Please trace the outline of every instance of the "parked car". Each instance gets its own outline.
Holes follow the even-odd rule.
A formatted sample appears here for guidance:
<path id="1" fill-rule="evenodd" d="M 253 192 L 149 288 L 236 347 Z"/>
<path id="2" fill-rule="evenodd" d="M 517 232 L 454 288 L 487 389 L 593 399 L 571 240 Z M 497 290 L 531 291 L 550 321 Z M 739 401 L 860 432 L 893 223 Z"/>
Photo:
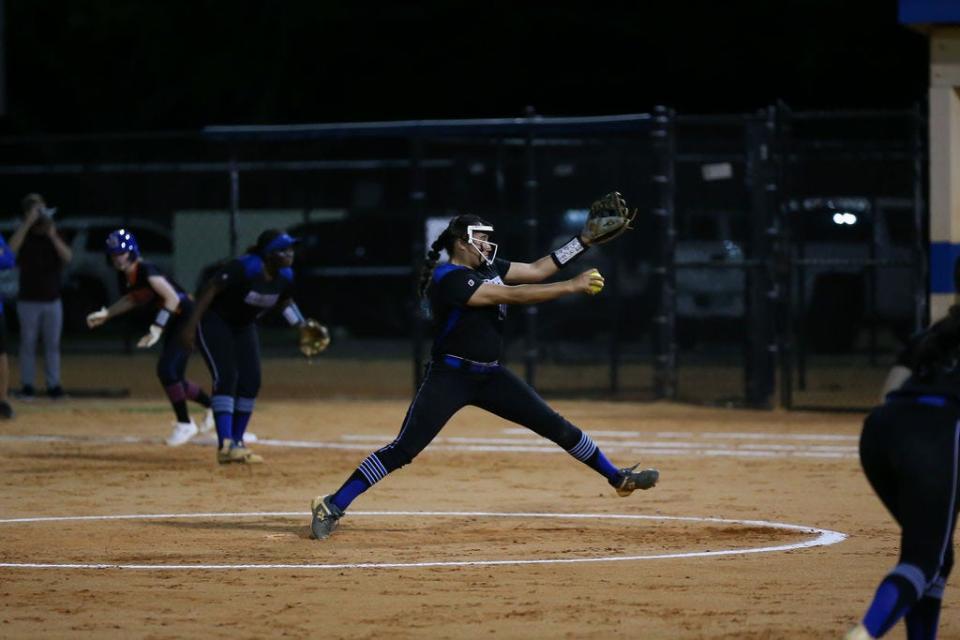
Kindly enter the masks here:
<path id="1" fill-rule="evenodd" d="M 841 351 L 849 349 L 869 320 L 870 278 L 874 278 L 874 318 L 879 326 L 889 327 L 897 336 L 906 337 L 913 323 L 914 275 L 907 265 L 915 258 L 912 247 L 915 239 L 912 200 L 858 196 L 815 196 L 786 200 L 785 204 L 792 251 L 794 308 L 798 309 L 797 326 L 803 330 L 811 348 L 820 351 Z M 742 212 L 701 210 L 681 212 L 678 216 L 678 239 L 675 248 L 677 317 L 681 326 L 677 339 L 689 344 L 701 337 L 707 327 L 718 328 L 712 333 L 729 336 L 744 328 L 746 273 L 735 265 L 743 262 L 746 218 Z M 863 264 L 871 257 L 871 243 L 875 259 L 898 263 L 902 266 L 878 266 L 873 272 Z M 710 268 L 710 262 L 730 268 Z"/>
<path id="2" fill-rule="evenodd" d="M 861 330 L 871 319 L 868 295 L 872 284 L 874 294 L 873 309 L 877 323 L 890 329 L 902 339 L 911 331 L 914 314 L 914 272 L 907 266 L 878 266 L 872 271 L 861 263 L 871 258 L 871 244 L 875 259 L 907 265 L 916 259 L 913 250 L 915 238 L 913 201 L 909 199 L 833 196 L 790 199 L 784 204 L 790 219 L 794 261 L 812 261 L 806 266 L 797 266 L 794 292 L 803 315 L 800 319 L 813 348 L 822 351 L 844 351 L 852 346 Z"/>
<path id="3" fill-rule="evenodd" d="M 121 227 L 129 228 L 135 235 L 143 255 L 167 273 L 171 273 L 173 265 L 173 245 L 170 230 L 153 220 L 113 217 L 74 217 L 56 219 L 57 230 L 72 250 L 73 258 L 66 268 L 63 276 L 64 330 L 86 330 L 85 317 L 91 311 L 108 304 L 120 296 L 120 275 L 104 256 L 104 240 L 110 232 Z M 7 302 L 15 301 L 18 296 L 19 269 L 0 272 L 0 293 Z M 20 222 L 14 221 L 0 224 L 0 231 L 8 241 Z"/>

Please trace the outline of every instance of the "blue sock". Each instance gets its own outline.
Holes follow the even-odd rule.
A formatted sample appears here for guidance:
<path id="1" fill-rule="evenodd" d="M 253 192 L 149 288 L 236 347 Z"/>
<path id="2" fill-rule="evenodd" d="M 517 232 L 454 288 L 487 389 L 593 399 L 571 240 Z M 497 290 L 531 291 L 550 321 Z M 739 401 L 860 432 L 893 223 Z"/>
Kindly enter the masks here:
<path id="1" fill-rule="evenodd" d="M 331 499 L 334 504 L 342 510 L 346 510 L 355 498 L 387 476 L 389 472 L 377 455 L 373 453 L 363 460 L 357 468 Z"/>
<path id="2" fill-rule="evenodd" d="M 241 443 L 252 414 L 255 404 L 255 399 L 244 397 L 237 397 L 236 399 L 233 417 L 233 441 L 236 443 Z"/>
<path id="3" fill-rule="evenodd" d="M 575 446 L 567 450 L 571 455 L 607 478 L 610 483 L 614 485 L 620 482 L 621 476 L 619 469 L 614 466 L 586 433 L 581 433 L 581 438 Z"/>
<path id="4" fill-rule="evenodd" d="M 243 437 L 252 414 L 250 413 L 235 411 L 233 415 L 232 436 L 235 443 L 239 443 L 243 441 Z"/>
<path id="5" fill-rule="evenodd" d="M 331 501 L 339 508 L 345 511 L 349 506 L 357 497 L 368 489 L 370 485 L 362 478 L 356 479 L 352 477 L 336 492 Z"/>
<path id="6" fill-rule="evenodd" d="M 223 447 L 224 440 L 232 439 L 233 429 L 233 413 L 219 412 L 221 413 L 214 413 L 214 417 L 216 425 L 218 440 L 218 449 Z"/>
<path id="7" fill-rule="evenodd" d="M 214 395 L 211 399 L 211 407 L 213 410 L 217 430 L 218 442 L 218 447 L 222 449 L 224 440 L 233 439 L 233 423 L 234 401 L 233 396 L 219 395 Z"/>
<path id="8" fill-rule="evenodd" d="M 913 583 L 905 577 L 897 573 L 890 573 L 879 585 L 874 598 L 863 619 L 863 623 L 869 633 L 874 637 L 879 638 L 892 628 L 917 600 L 917 590 Z"/>

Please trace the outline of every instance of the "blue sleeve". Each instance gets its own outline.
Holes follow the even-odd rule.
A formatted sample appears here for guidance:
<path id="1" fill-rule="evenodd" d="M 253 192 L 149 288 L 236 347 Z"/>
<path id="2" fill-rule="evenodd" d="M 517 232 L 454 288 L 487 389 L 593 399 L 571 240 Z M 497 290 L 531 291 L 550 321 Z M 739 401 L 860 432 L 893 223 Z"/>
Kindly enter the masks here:
<path id="1" fill-rule="evenodd" d="M 6 242 L 4 238 L 0 235 L 0 270 L 7 270 L 13 268 L 15 265 L 15 255 Z"/>

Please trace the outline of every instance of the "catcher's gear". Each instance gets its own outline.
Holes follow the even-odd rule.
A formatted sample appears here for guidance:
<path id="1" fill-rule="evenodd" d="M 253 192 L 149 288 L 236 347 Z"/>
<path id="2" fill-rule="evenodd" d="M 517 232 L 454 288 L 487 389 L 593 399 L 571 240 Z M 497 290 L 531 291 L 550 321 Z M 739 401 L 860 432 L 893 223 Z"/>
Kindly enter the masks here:
<path id="1" fill-rule="evenodd" d="M 301 353 L 308 358 L 316 356 L 327 348 L 330 342 L 330 338 L 328 330 L 313 318 L 306 320 L 305 324 L 300 327 L 300 337 L 299 346 Z"/>
<path id="2" fill-rule="evenodd" d="M 637 211 L 628 209 L 623 196 L 618 192 L 611 192 L 592 203 L 581 236 L 588 244 L 603 244 L 617 237 L 630 228 L 630 223 L 634 220 Z"/>
<path id="3" fill-rule="evenodd" d="M 103 324 L 108 320 L 109 314 L 106 307 L 100 307 L 102 308 L 87 315 L 86 320 L 88 327 L 92 329 Z"/>

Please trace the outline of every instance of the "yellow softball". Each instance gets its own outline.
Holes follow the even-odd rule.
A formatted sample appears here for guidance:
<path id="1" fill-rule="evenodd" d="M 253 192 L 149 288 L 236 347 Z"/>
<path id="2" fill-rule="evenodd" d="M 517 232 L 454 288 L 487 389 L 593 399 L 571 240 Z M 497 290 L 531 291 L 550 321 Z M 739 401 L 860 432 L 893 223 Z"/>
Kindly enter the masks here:
<path id="1" fill-rule="evenodd" d="M 602 291 L 604 284 L 604 280 L 598 269 L 592 269 L 589 273 L 591 274 L 591 278 L 589 288 L 587 293 L 590 295 L 595 295 Z"/>

